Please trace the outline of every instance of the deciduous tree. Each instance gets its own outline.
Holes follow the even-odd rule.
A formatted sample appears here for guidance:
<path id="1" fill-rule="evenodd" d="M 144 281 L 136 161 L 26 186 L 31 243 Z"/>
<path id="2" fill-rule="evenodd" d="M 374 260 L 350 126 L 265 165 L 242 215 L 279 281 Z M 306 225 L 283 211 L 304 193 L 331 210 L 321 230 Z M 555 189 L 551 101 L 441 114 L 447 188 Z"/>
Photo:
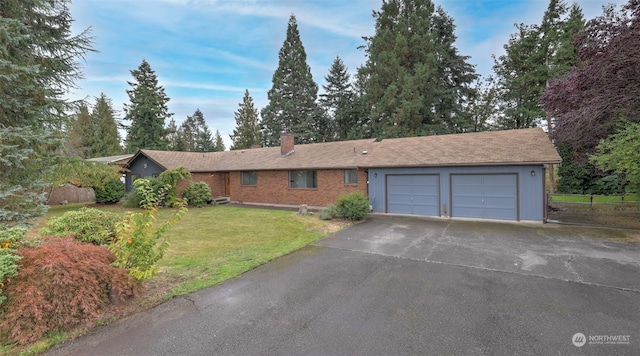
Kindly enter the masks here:
<path id="1" fill-rule="evenodd" d="M 596 148 L 596 154 L 589 159 L 605 172 L 613 172 L 624 177 L 624 180 L 634 192 L 640 192 L 640 123 L 633 123 L 616 133 L 601 141 Z"/>
<path id="2" fill-rule="evenodd" d="M 588 22 L 584 32 L 577 39 L 577 45 L 580 65 L 551 83 L 541 99 L 545 109 L 552 113 L 556 121 L 554 139 L 559 143 L 569 143 L 577 154 L 577 159 L 582 162 L 586 161 L 587 155 L 593 153 L 597 144 L 615 132 L 617 122 L 640 122 L 640 81 L 635 79 L 640 77 L 640 0 L 631 0 L 618 11 L 614 5 L 605 6 L 603 15 Z"/>

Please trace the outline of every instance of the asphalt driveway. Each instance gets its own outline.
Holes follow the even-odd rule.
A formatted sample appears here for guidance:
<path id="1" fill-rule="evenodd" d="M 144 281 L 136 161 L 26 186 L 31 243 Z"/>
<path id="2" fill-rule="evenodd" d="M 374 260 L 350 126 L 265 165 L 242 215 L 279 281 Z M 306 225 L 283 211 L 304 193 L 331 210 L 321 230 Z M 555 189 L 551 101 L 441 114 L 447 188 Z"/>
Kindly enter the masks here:
<path id="1" fill-rule="evenodd" d="M 89 334 L 50 351 L 48 355 L 205 355 L 220 354 L 259 355 L 379 355 L 418 354 L 457 355 L 595 354 L 640 355 L 640 244 L 611 241 L 602 237 L 624 240 L 640 232 L 628 230 L 612 230 L 553 225 L 533 225 L 445 220 L 394 216 L 373 216 L 368 220 L 218 286 L 175 299 L 149 311 L 97 329 Z M 572 341 L 578 332 L 585 335 L 584 344 L 578 348 Z"/>

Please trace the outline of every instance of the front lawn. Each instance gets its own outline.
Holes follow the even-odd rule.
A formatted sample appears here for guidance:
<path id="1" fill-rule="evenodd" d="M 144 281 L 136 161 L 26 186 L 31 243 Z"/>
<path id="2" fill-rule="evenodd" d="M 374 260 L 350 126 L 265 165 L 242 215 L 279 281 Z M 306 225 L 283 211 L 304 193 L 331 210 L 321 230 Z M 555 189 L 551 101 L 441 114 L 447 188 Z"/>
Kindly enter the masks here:
<path id="1" fill-rule="evenodd" d="M 203 208 L 191 208 L 178 223 L 169 229 L 168 234 L 169 247 L 164 256 L 158 263 L 159 273 L 151 279 L 144 282 L 140 297 L 124 305 L 115 306 L 104 312 L 102 323 L 106 322 L 147 309 L 175 296 L 188 293 L 223 282 L 276 258 L 290 253 L 348 225 L 346 222 L 320 220 L 317 215 L 301 216 L 292 211 L 223 206 L 214 206 Z M 12 354 L 32 354 L 40 352 L 74 334 L 56 334 L 48 338 L 26 348 L 13 348 L 8 345 L 0 348 L 0 353 L 5 352 Z M 48 219 L 62 215 L 66 211 L 80 209 L 83 205 L 53 206 L 48 212 L 28 234 L 36 237 L 36 232 Z M 157 221 L 166 220 L 173 212 L 168 209 L 160 209 L 157 215 Z M 117 205 L 97 208 L 124 214 L 127 210 Z"/>
<path id="2" fill-rule="evenodd" d="M 179 281 L 164 298 L 168 298 L 178 295 L 192 292 L 199 289 L 213 285 L 247 271 L 278 257 L 292 252 L 328 234 L 332 229 L 330 222 L 323 221 L 314 216 L 301 216 L 291 211 L 257 209 L 238 207 L 217 206 L 199 209 L 190 209 L 180 222 L 169 231 L 170 246 L 160 263 L 161 273 L 166 279 Z"/>

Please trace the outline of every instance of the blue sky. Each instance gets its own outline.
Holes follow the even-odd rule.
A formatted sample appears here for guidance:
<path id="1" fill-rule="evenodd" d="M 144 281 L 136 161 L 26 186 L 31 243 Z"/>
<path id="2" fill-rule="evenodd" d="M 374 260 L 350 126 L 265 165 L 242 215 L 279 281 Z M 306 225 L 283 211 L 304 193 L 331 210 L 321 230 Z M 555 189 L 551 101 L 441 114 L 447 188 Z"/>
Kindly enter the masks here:
<path id="1" fill-rule="evenodd" d="M 381 8 L 382 0 L 75 0 L 71 7 L 75 32 L 91 26 L 95 49 L 100 52 L 88 54 L 84 66 L 84 79 L 78 83 L 80 88 L 74 91 L 73 98 L 96 97 L 102 92 L 112 99 L 119 118 L 123 116 L 123 104 L 129 101 L 126 92 L 132 77 L 129 71 L 138 67 L 143 58 L 149 62 L 170 100 L 168 106 L 178 124 L 199 107 L 212 131 L 219 130 L 229 148 L 229 135 L 235 127 L 234 113 L 242 99 L 245 89 L 249 90 L 258 111 L 267 104 L 267 92 L 271 87 L 272 76 L 278 64 L 278 52 L 285 38 L 290 14 L 296 15 L 301 38 L 314 79 L 321 88 L 329 68 L 336 56 L 340 56 L 352 74 L 365 60 L 364 52 L 356 48 L 364 43 L 362 36 L 374 35 L 374 21 L 370 13 Z M 516 23 L 540 23 L 549 0 L 435 0 L 455 20 L 458 50 L 461 54 L 472 56 L 470 61 L 482 76 L 490 75 L 493 63 L 492 55 L 500 55 Z M 587 20 L 602 14 L 602 6 L 608 3 L 625 4 L 624 0 L 578 0 Z"/>

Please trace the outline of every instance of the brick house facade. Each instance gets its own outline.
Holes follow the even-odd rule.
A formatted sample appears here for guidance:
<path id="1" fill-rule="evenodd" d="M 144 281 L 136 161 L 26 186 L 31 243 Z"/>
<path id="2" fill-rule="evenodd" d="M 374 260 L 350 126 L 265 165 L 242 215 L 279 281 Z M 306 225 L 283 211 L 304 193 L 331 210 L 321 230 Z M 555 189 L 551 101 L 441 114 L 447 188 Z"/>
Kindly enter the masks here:
<path id="1" fill-rule="evenodd" d="M 204 181 L 211 187 L 212 197 L 228 197 L 233 202 L 252 204 L 322 207 L 335 202 L 343 194 L 358 191 L 369 197 L 373 211 L 389 213 L 403 213 L 434 216 L 495 218 L 515 220 L 541 220 L 545 219 L 544 164 L 560 164 L 561 159 L 547 135 L 540 129 L 516 130 L 443 135 L 377 140 L 373 139 L 294 145 L 294 136 L 283 133 L 280 146 L 218 152 L 178 152 L 141 150 L 128 162 L 127 188 L 135 178 L 156 175 L 166 170 L 185 166 L 192 174 L 192 181 Z M 179 182 L 179 190 L 186 189 L 188 182 Z"/>
<path id="2" fill-rule="evenodd" d="M 241 179 L 241 172 L 230 172 L 230 200 L 241 203 L 252 203 L 286 205 L 293 205 L 306 204 L 310 206 L 321 207 L 336 202 L 337 198 L 344 194 L 359 191 L 367 195 L 367 174 L 363 169 L 357 170 L 357 184 L 347 184 L 344 180 L 344 169 L 332 169 L 330 170 L 317 170 L 317 188 L 289 188 L 289 171 L 257 171 L 257 180 L 256 185 L 243 185 Z"/>

